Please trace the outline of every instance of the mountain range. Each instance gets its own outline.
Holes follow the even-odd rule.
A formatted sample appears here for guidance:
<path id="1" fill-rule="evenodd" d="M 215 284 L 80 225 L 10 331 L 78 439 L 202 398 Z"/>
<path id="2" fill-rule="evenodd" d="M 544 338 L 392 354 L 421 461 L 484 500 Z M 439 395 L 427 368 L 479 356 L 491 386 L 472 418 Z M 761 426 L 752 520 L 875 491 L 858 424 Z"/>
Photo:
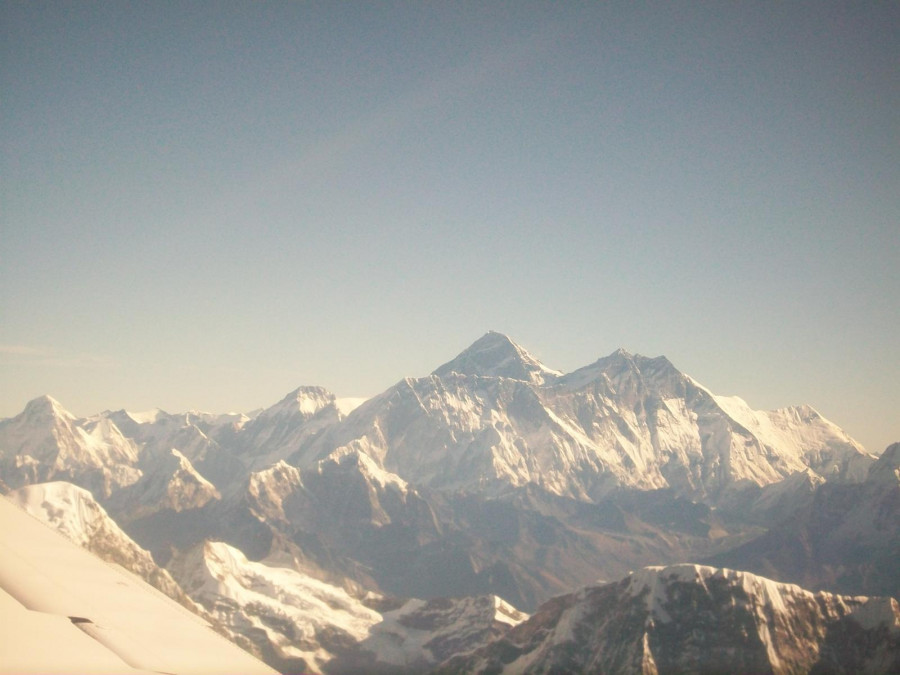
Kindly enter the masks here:
<path id="1" fill-rule="evenodd" d="M 621 350 L 567 374 L 550 369 L 506 336 L 492 331 L 426 377 L 404 379 L 366 402 L 340 400 L 321 387 L 301 386 L 267 409 L 245 414 L 107 411 L 79 420 L 48 395 L 28 403 L 21 415 L 0 421 L 0 487 L 30 511 L 105 556 L 118 549 L 145 561 L 133 571 L 168 581 L 234 639 L 284 671 L 358 672 L 359 668 L 420 672 L 441 664 L 451 672 L 508 667 L 514 672 L 561 672 L 566 667 L 545 654 L 572 650 L 538 640 L 534 621 L 545 628 L 569 615 L 546 607 L 580 607 L 572 592 L 604 597 L 598 606 L 628 613 L 623 587 L 649 575 L 707 587 L 717 611 L 752 586 L 770 590 L 775 582 L 746 581 L 766 577 L 819 592 L 777 591 L 798 598 L 796 622 L 822 625 L 823 636 L 845 632 L 860 612 L 832 610 L 824 596 L 900 596 L 900 575 L 894 562 L 900 553 L 900 443 L 875 456 L 809 406 L 755 412 L 740 398 L 716 396 L 662 357 L 648 358 Z M 584 647 L 577 663 L 643 664 L 638 672 L 673 672 L 699 662 L 703 649 L 677 651 L 662 623 L 658 630 L 608 636 Z M 884 659 L 789 657 L 798 648 L 778 639 L 740 665 L 780 673 L 864 668 L 881 673 L 897 652 L 896 637 L 883 637 Z M 811 655 L 837 648 L 818 634 L 799 638 Z M 743 614 L 726 621 L 746 639 L 752 633 Z M 699 605 L 692 601 L 677 623 L 692 626 Z M 619 649 L 625 662 L 587 654 L 595 647 L 605 653 Z M 895 636 L 890 610 L 878 610 L 888 636 Z M 593 617 L 583 630 L 594 630 L 599 614 L 585 608 L 578 616 Z M 112 525 L 97 529 L 100 510 Z M 859 606 L 891 606 L 854 599 Z"/>
<path id="2" fill-rule="evenodd" d="M 685 564 L 666 567 L 646 567 L 616 583 L 586 587 L 547 602 L 532 618 L 508 631 L 503 637 L 473 651 L 450 659 L 437 670 L 441 673 L 638 673 L 645 674 L 694 672 L 725 673 L 833 673 L 896 672 L 900 666 L 900 608 L 895 600 L 839 596 L 822 592 L 814 594 L 793 585 L 781 584 L 744 572 Z"/>

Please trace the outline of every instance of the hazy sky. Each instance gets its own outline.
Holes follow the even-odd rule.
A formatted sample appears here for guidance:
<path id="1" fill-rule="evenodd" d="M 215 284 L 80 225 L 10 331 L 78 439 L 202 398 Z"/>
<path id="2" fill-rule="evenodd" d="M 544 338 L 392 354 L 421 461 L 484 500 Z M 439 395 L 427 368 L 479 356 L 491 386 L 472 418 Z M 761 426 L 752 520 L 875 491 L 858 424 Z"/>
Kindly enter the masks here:
<path id="1" fill-rule="evenodd" d="M 301 384 L 321 384 L 341 396 L 373 395 L 406 376 L 423 376 L 491 329 L 507 333 L 553 368 L 571 371 L 619 348 L 669 360 L 718 394 L 740 395 L 758 409 L 808 402 L 875 452 L 900 439 L 900 7 L 896 2 L 516 3 L 3 2 L 0 65 L 2 168 L 0 236 L 0 418 L 17 414 L 36 395 L 48 392 L 79 416 L 107 409 L 247 410 L 270 405 Z"/>

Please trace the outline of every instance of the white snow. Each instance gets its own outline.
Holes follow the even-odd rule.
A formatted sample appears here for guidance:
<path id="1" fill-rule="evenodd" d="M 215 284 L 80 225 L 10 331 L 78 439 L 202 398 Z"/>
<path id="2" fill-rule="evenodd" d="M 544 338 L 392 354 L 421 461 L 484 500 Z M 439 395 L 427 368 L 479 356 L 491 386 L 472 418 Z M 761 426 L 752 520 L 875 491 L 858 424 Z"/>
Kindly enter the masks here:
<path id="1" fill-rule="evenodd" d="M 136 412 L 126 411 L 126 414 L 133 420 L 139 424 L 153 424 L 159 419 L 160 415 L 165 414 L 160 408 L 155 408 L 148 411 Z"/>
<path id="2" fill-rule="evenodd" d="M 241 551 L 221 542 L 208 542 L 170 563 L 170 570 L 189 595 L 204 606 L 225 625 L 236 632 L 255 630 L 263 631 L 274 646 L 284 657 L 305 659 L 310 666 L 317 670 L 333 656 L 318 644 L 317 636 L 320 632 L 338 630 L 357 642 L 368 636 L 370 627 L 381 620 L 381 615 L 365 606 L 342 589 L 312 578 L 292 569 L 271 567 L 262 563 L 249 561 Z M 291 635 L 285 635 L 272 626 L 274 622 L 264 620 L 267 615 L 291 626 Z"/>
<path id="3" fill-rule="evenodd" d="M 454 372 L 466 375 L 505 377 L 518 379 L 535 384 L 542 384 L 553 381 L 561 376 L 560 372 L 547 367 L 525 349 L 501 333 L 490 331 L 453 359 L 435 370 L 433 374 L 442 376 Z"/>
<path id="4" fill-rule="evenodd" d="M 400 666 L 413 666 L 415 671 L 425 671 L 421 664 L 434 663 L 441 660 L 440 654 L 434 653 L 444 643 L 479 646 L 488 639 L 492 624 L 498 622 L 511 627 L 527 620 L 528 615 L 517 610 L 497 596 L 478 596 L 454 599 L 440 599 L 429 602 L 413 598 L 397 609 L 385 613 L 382 622 L 374 626 L 370 635 L 362 644 L 363 648 L 375 652 L 380 662 Z M 426 627 L 416 628 L 417 618 L 428 617 L 424 623 Z"/>
<path id="5" fill-rule="evenodd" d="M 0 607 L 5 625 L 0 634 L 0 667 L 4 672 L 105 673 L 155 672 L 178 673 L 270 673 L 275 672 L 213 632 L 206 623 L 123 569 L 105 563 L 42 524 L 5 499 L 0 499 L 0 530 L 4 535 L 0 545 Z M 74 624 L 68 617 L 79 617 L 84 620 Z"/>
<path id="6" fill-rule="evenodd" d="M 781 662 L 780 651 L 785 633 L 792 624 L 792 616 L 799 606 L 811 611 L 823 611 L 833 619 L 850 614 L 863 628 L 872 629 L 885 625 L 896 631 L 900 631 L 896 600 L 889 598 L 844 597 L 825 592 L 813 593 L 793 584 L 779 582 L 746 572 L 693 564 L 680 564 L 665 567 L 653 566 L 637 570 L 630 575 L 628 590 L 635 598 L 647 591 L 645 600 L 649 616 L 658 622 L 668 622 L 675 619 L 664 609 L 663 604 L 670 601 L 671 583 L 676 582 L 697 584 L 705 588 L 710 581 L 716 579 L 726 580 L 728 586 L 740 588 L 747 599 L 747 609 L 753 615 L 758 637 L 766 649 L 768 662 L 777 668 Z"/>
<path id="7" fill-rule="evenodd" d="M 79 546 L 86 547 L 90 540 L 92 533 L 112 522 L 94 499 L 90 492 L 66 482 L 58 481 L 27 486 L 13 492 L 7 497 L 13 502 L 35 517 L 48 524 Z"/>
<path id="8" fill-rule="evenodd" d="M 758 438 L 768 452 L 782 454 L 791 465 L 792 471 L 802 471 L 804 466 L 808 466 L 825 478 L 840 477 L 856 482 L 862 482 L 874 458 L 836 425 L 808 406 L 795 406 L 766 412 L 752 410 L 744 400 L 736 396 L 714 396 L 714 400 L 726 413 Z"/>
<path id="9" fill-rule="evenodd" d="M 448 490 L 472 490 L 491 493 L 534 482 L 557 494 L 585 500 L 596 499 L 616 484 L 641 489 L 671 488 L 694 499 L 720 495 L 728 485 L 746 483 L 764 486 L 809 469 L 807 462 L 819 462 L 813 470 L 848 462 L 853 472 L 865 471 L 872 460 L 836 427 L 815 414 L 796 419 L 753 411 L 737 399 L 716 399 L 662 357 L 651 359 L 620 351 L 578 372 L 543 383 L 501 375 L 511 363 L 532 367 L 508 338 L 490 333 L 429 377 L 406 379 L 368 402 L 361 412 L 334 424 L 333 433 L 324 434 L 303 448 L 296 463 L 302 468 L 336 451 L 356 450 L 371 457 L 376 465 L 410 483 Z"/>
<path id="10" fill-rule="evenodd" d="M 349 397 L 335 398 L 335 404 L 342 415 L 347 416 L 354 410 L 367 401 L 370 398 Z"/>
<path id="11" fill-rule="evenodd" d="M 48 395 L 29 402 L 22 413 L 16 417 L 0 421 L 0 456 L 15 457 L 14 466 L 6 465 L 11 474 L 3 477 L 10 484 L 52 480 L 58 476 L 68 478 L 77 476 L 95 485 L 107 496 L 112 490 L 135 482 L 142 473 L 135 467 L 139 450 L 134 441 L 125 437 L 110 420 L 79 420 Z"/>

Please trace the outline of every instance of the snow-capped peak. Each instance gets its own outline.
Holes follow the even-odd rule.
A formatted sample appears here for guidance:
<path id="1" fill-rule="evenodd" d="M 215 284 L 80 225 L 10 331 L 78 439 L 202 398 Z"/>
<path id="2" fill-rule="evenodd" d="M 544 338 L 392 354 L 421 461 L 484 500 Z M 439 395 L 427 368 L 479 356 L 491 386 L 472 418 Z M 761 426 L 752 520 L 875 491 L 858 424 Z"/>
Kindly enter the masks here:
<path id="1" fill-rule="evenodd" d="M 532 355 L 504 334 L 492 331 L 487 333 L 452 360 L 436 369 L 432 374 L 442 376 L 454 372 L 464 375 L 502 377 L 540 384 L 559 377 L 561 373 L 546 367 Z"/>
<path id="2" fill-rule="evenodd" d="M 634 572 L 629 577 L 629 592 L 635 597 L 643 596 L 646 590 L 650 592 L 646 595 L 647 608 L 658 620 L 666 621 L 671 620 L 665 607 L 671 600 L 673 584 L 695 584 L 705 588 L 714 579 L 742 588 L 746 592 L 748 597 L 754 597 L 775 607 L 785 611 L 785 596 L 798 595 L 810 596 L 813 594 L 796 585 L 777 582 L 751 573 L 690 563 L 685 563 L 667 566 L 650 566 Z"/>
<path id="3" fill-rule="evenodd" d="M 121 411 L 131 419 L 138 424 L 154 424 L 161 416 L 166 414 L 159 408 L 154 408 L 150 410 L 137 412 L 127 411 Z"/>
<path id="4" fill-rule="evenodd" d="M 646 568 L 617 583 L 587 586 L 574 594 L 559 596 L 541 606 L 532 617 L 484 647 L 446 662 L 438 672 L 628 672 L 647 673 L 680 672 L 759 672 L 782 673 L 835 672 L 896 672 L 897 659 L 896 632 L 900 616 L 895 599 L 836 595 L 826 592 L 812 593 L 794 585 L 777 582 L 749 573 L 690 564 Z"/>
<path id="5" fill-rule="evenodd" d="M 299 414 L 307 418 L 312 417 L 324 408 L 335 405 L 335 396 L 323 388 L 314 386 L 302 386 L 286 395 L 281 401 L 262 412 L 259 417 L 269 418 L 278 416 Z"/>
<path id="6" fill-rule="evenodd" d="M 53 526 L 79 546 L 87 547 L 93 534 L 108 518 L 104 510 L 97 503 L 89 491 L 67 482 L 54 481 L 26 486 L 10 493 L 8 498 L 33 515 Z"/>
<path id="7" fill-rule="evenodd" d="M 3 460 L 0 470 L 7 485 L 17 487 L 27 484 L 62 479 L 68 480 L 107 496 L 116 488 L 135 482 L 141 473 L 134 466 L 138 452 L 136 444 L 125 437 L 111 421 L 80 420 L 66 410 L 51 396 L 42 396 L 28 403 L 24 411 L 15 417 L 0 421 L 0 456 Z"/>
<path id="8" fill-rule="evenodd" d="M 649 357 L 638 354 L 633 354 L 620 347 L 608 356 L 600 358 L 593 363 L 560 377 L 559 383 L 570 389 L 577 389 L 587 386 L 598 380 L 605 380 L 613 384 L 630 381 L 641 381 L 660 393 L 668 393 L 674 390 L 682 390 L 685 385 L 693 382 L 673 365 L 665 356 Z"/>
<path id="9" fill-rule="evenodd" d="M 68 411 L 55 399 L 48 395 L 43 395 L 34 399 L 27 404 L 22 414 L 27 417 L 32 418 L 40 416 L 49 416 L 71 420 L 76 420 L 75 416 Z"/>
<path id="10" fill-rule="evenodd" d="M 347 416 L 354 410 L 370 399 L 363 397 L 344 397 L 344 398 L 335 398 L 335 405 L 343 416 Z"/>

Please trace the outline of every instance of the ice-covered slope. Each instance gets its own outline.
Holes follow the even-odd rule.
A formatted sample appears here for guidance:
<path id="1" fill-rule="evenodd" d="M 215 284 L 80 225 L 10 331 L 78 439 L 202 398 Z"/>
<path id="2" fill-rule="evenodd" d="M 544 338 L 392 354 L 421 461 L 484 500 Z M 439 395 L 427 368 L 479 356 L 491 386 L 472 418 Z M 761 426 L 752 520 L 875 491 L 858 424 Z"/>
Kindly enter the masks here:
<path id="1" fill-rule="evenodd" d="M 201 508 L 211 501 L 220 499 L 221 495 L 214 485 L 201 475 L 184 455 L 174 448 L 165 451 L 154 449 L 145 450 L 141 458 L 142 477 L 137 482 L 118 491 L 109 499 L 109 508 L 123 524 L 164 511 L 177 512 Z"/>
<path id="2" fill-rule="evenodd" d="M 343 416 L 338 399 L 319 387 L 301 387 L 268 409 L 252 415 L 106 413 L 81 421 L 60 412 L 50 398 L 32 403 L 23 415 L 0 423 L 0 481 L 14 487 L 53 475 L 59 455 L 101 458 L 69 479 L 87 484 L 113 517 L 126 525 L 131 536 L 161 561 L 208 538 L 227 541 L 255 560 L 278 550 L 305 560 L 305 564 L 401 595 L 497 593 L 530 610 L 546 597 L 600 576 L 609 578 L 637 566 L 710 556 L 749 526 L 769 527 L 774 521 L 808 506 L 826 477 L 829 484 L 852 483 L 875 460 L 838 429 L 805 407 L 772 413 L 753 412 L 742 402 L 713 395 L 662 357 L 647 358 L 621 350 L 564 376 L 550 370 L 505 336 L 491 332 L 429 376 L 402 381 Z M 690 516 L 676 533 L 665 515 L 642 515 L 640 504 L 654 502 L 655 494 L 681 514 L 685 504 L 700 502 L 716 510 Z M 86 437 L 99 438 L 104 451 L 87 453 Z M 115 454 L 121 438 L 130 451 Z M 484 526 L 482 516 L 505 524 Z M 521 514 L 506 513 L 514 504 Z"/>
<path id="3" fill-rule="evenodd" d="M 433 374 L 442 377 L 454 372 L 459 374 L 492 377 L 502 377 L 530 382 L 534 384 L 544 384 L 559 377 L 561 373 L 546 367 L 532 355 L 505 335 L 491 331 L 478 340 L 452 360 L 436 369 Z"/>
<path id="4" fill-rule="evenodd" d="M 865 482 L 857 484 L 826 483 L 818 488 L 806 504 L 792 512 L 760 537 L 710 560 L 714 565 L 735 566 L 809 588 L 840 589 L 847 593 L 900 595 L 900 497 L 900 442 L 888 447 L 870 468 Z"/>
<path id="5" fill-rule="evenodd" d="M 527 621 L 510 630 L 504 637 L 468 655 L 453 657 L 437 671 L 443 673 L 554 673 L 621 672 L 650 674 L 684 672 L 766 672 L 776 674 L 816 672 L 892 673 L 900 666 L 900 608 L 893 598 L 848 597 L 808 591 L 743 572 L 687 564 L 643 569 L 617 583 L 589 587 L 547 602 Z"/>
<path id="6" fill-rule="evenodd" d="M 267 467 L 291 454 L 322 430 L 340 421 L 344 416 L 334 395 L 321 387 L 304 386 L 290 393 L 279 402 L 263 411 L 244 426 L 235 441 L 238 453 L 247 466 L 255 470 Z"/>
<path id="7" fill-rule="evenodd" d="M 291 459 L 303 468 L 332 452 L 359 451 L 369 456 L 381 467 L 416 486 L 500 495 L 510 488 L 534 484 L 555 494 L 593 501 L 620 487 L 646 490 L 668 488 L 688 497 L 722 504 L 747 488 L 757 489 L 809 470 L 829 480 L 860 481 L 874 459 L 837 427 L 807 407 L 759 414 L 734 399 L 718 398 L 675 368 L 665 357 L 648 358 L 621 351 L 562 377 L 543 367 L 507 337 L 492 332 L 428 377 L 404 380 L 356 409 L 351 415 L 308 442 Z"/>
<path id="8" fill-rule="evenodd" d="M 541 389 L 542 401 L 571 426 L 585 432 L 617 475 L 635 473 L 692 498 L 720 500 L 746 487 L 774 484 L 798 472 L 827 470 L 828 479 L 861 480 L 861 473 L 874 459 L 836 426 L 809 410 L 807 415 L 789 415 L 785 413 L 755 413 L 744 405 L 741 416 L 735 414 L 735 406 L 724 408 L 721 400 L 676 368 L 664 357 L 649 358 L 619 350 L 613 354 L 561 378 L 556 386 Z M 750 417 L 767 422 L 750 426 L 745 420 Z M 846 467 L 846 471 L 833 471 L 835 465 Z M 618 479 L 627 485 L 628 477 Z"/>
<path id="9" fill-rule="evenodd" d="M 250 561 L 238 550 L 223 543 L 206 542 L 170 562 L 169 568 L 186 592 L 231 631 L 251 637 L 262 646 L 267 661 L 289 669 L 320 672 L 323 665 L 334 657 L 334 653 L 367 637 L 371 626 L 380 621 L 380 614 L 364 605 L 345 591 L 287 568 L 277 568 Z"/>
<path id="10" fill-rule="evenodd" d="M 868 470 L 872 463 L 872 457 L 845 432 L 808 405 L 795 406 L 766 412 L 752 410 L 747 403 L 738 397 L 726 397 L 716 396 L 715 401 L 729 416 L 761 441 L 767 452 L 777 452 L 779 448 L 797 448 L 801 453 L 802 462 L 825 479 L 835 478 L 851 482 L 862 482 L 866 478 Z"/>
<path id="11" fill-rule="evenodd" d="M 137 545 L 107 514 L 88 491 L 66 482 L 61 481 L 26 486 L 13 491 L 7 496 L 9 500 L 65 536 L 74 543 L 92 552 L 102 559 L 119 565 L 142 578 L 150 584 L 183 605 L 193 608 L 193 603 L 189 600 L 167 572 L 157 566 L 148 552 Z"/>
<path id="12" fill-rule="evenodd" d="M 82 486 L 104 498 L 116 489 L 134 482 L 140 477 L 140 472 L 136 467 L 138 448 L 132 440 L 124 436 L 112 421 L 104 419 L 90 421 L 77 419 L 50 396 L 43 396 L 28 403 L 23 412 L 15 417 L 0 421 L 0 477 L 8 486 L 13 487 L 53 480 L 65 480 Z"/>
<path id="13" fill-rule="evenodd" d="M 716 396 L 676 369 L 665 357 L 647 358 L 621 350 L 564 376 L 548 368 L 503 334 L 489 333 L 427 377 L 404 380 L 345 415 L 337 399 L 321 387 L 301 387 L 255 417 L 236 416 L 106 413 L 90 420 L 76 421 L 49 398 L 34 400 L 20 416 L 0 423 L 0 479 L 12 487 L 59 477 L 81 484 L 103 497 L 137 480 L 136 453 L 176 449 L 221 492 L 242 485 L 251 470 L 265 469 L 283 458 L 304 469 L 333 454 L 363 453 L 379 468 L 417 487 L 500 495 L 513 488 L 534 484 L 554 494 L 592 502 L 621 487 L 645 490 L 669 488 L 689 498 L 722 505 L 744 493 L 783 481 L 791 475 L 813 471 L 812 480 L 860 482 L 875 459 L 836 426 L 805 405 L 766 413 L 752 410 L 741 399 Z"/>
<path id="14" fill-rule="evenodd" d="M 236 454 L 235 442 L 244 426 L 252 418 L 242 414 L 230 414 L 218 415 L 193 411 L 180 414 L 171 414 L 160 410 L 139 414 L 120 410 L 102 413 L 96 417 L 111 420 L 139 446 L 141 455 L 161 456 L 175 449 L 185 457 L 199 473 L 221 490 L 245 478 L 247 470 Z"/>
<path id="15" fill-rule="evenodd" d="M 239 548 L 254 561 L 281 551 L 297 561 L 298 568 L 320 579 L 342 584 L 341 575 L 361 585 L 397 596 L 427 598 L 494 593 L 529 611 L 548 598 L 601 577 L 614 578 L 640 565 L 670 562 L 709 555 L 722 549 L 730 534 L 711 509 L 664 492 L 619 494 L 615 500 L 596 504 L 557 497 L 530 486 L 499 498 L 418 489 L 382 469 L 363 452 L 334 455 L 302 470 L 283 462 L 250 475 L 243 493 L 210 504 L 199 512 L 181 512 L 151 531 L 129 529 L 136 540 L 164 562 L 172 545 L 184 549 L 207 537 Z"/>
<path id="16" fill-rule="evenodd" d="M 234 633 L 247 636 L 259 645 L 270 664 L 290 672 L 423 672 L 448 656 L 483 645 L 528 617 L 497 597 L 487 596 L 457 599 L 411 600 L 400 605 L 375 594 L 359 599 L 341 588 L 321 581 L 289 568 L 248 561 L 240 551 L 223 543 L 206 542 L 170 562 L 169 568 L 189 594 Z"/>
<path id="17" fill-rule="evenodd" d="M 169 673 L 176 674 L 273 673 L 271 669 L 216 634 L 209 624 L 152 588 L 135 575 L 107 563 L 55 532 L 6 499 L 0 499 L 0 614 L 3 618 L 3 628 L 0 632 L 0 671 L 12 673 Z"/>

